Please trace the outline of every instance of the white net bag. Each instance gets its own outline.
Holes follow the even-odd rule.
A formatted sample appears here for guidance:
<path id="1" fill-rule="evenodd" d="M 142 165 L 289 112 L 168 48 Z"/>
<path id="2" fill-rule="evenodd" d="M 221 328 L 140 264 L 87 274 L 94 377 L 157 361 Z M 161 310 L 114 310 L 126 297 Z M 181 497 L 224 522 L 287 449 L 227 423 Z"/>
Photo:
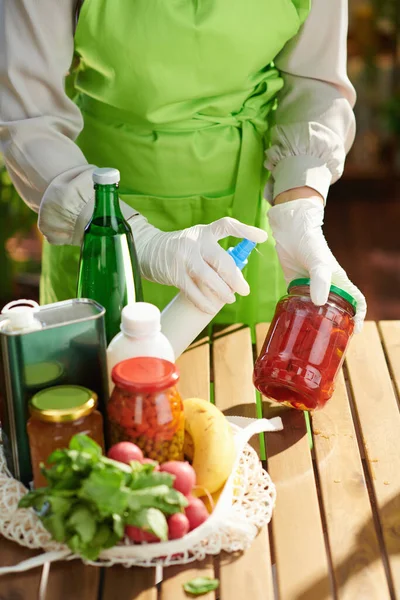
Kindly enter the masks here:
<path id="1" fill-rule="evenodd" d="M 255 420 L 238 417 L 229 417 L 235 436 L 236 460 L 231 474 L 212 513 L 205 523 L 182 538 L 166 542 L 147 544 L 133 544 L 126 540 L 112 548 L 102 552 L 96 562 L 84 561 L 99 566 L 111 566 L 115 564 L 148 567 L 157 565 L 165 567 L 174 564 L 184 564 L 197 560 L 202 560 L 208 555 L 216 555 L 222 551 L 233 552 L 244 550 L 249 547 L 260 529 L 270 521 L 276 497 L 275 487 L 266 471 L 264 470 L 257 454 L 247 442 L 255 434 L 267 431 L 277 431 L 282 429 L 281 418 Z M 7 468 L 0 444 L 0 534 L 21 545 L 33 549 L 42 549 L 44 553 L 14 566 L 0 568 L 0 574 L 27 570 L 57 560 L 67 560 L 77 558 L 67 547 L 54 541 L 32 509 L 18 509 L 18 502 L 27 491 L 24 485 L 12 478 Z"/>

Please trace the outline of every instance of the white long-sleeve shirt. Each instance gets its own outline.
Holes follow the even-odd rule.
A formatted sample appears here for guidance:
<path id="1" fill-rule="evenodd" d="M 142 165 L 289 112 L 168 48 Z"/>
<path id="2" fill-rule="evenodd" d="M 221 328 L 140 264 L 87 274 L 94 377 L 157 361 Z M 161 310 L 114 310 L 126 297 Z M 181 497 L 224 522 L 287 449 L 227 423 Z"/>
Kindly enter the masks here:
<path id="1" fill-rule="evenodd" d="M 27 204 L 39 214 L 38 225 L 45 237 L 54 244 L 80 244 L 83 230 L 93 210 L 92 172 L 95 166 L 88 163 L 75 141 L 84 126 L 80 110 L 65 94 L 64 81 L 73 57 L 76 0 L 0 0 L 0 142 L 6 165 L 18 192 Z M 310 15 L 298 35 L 285 46 L 274 62 L 284 77 L 284 86 L 280 94 L 275 126 L 272 131 L 272 144 L 266 153 L 266 166 L 272 174 L 267 194 L 269 201 L 285 190 L 308 185 L 326 198 L 330 184 L 336 181 L 342 174 L 346 154 L 353 142 L 355 131 L 354 107 L 355 93 L 346 73 L 346 46 L 348 19 L 348 0 L 313 0 Z M 137 213 L 125 204 L 124 212 L 127 219 Z"/>

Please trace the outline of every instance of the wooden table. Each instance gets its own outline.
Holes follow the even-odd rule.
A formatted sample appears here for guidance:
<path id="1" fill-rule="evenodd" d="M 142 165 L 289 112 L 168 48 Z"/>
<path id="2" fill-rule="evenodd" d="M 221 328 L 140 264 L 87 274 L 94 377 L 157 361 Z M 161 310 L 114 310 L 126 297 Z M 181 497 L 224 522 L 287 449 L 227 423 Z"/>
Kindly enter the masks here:
<path id="1" fill-rule="evenodd" d="M 354 338 L 343 373 L 339 378 L 336 395 L 324 410 L 310 417 L 312 450 L 304 416 L 298 411 L 279 410 L 284 422 L 284 431 L 265 435 L 269 472 L 277 487 L 278 497 L 271 528 L 265 528 L 248 551 L 240 556 L 224 555 L 184 567 L 172 567 L 165 570 L 162 586 L 155 586 L 155 570 L 117 567 L 102 570 L 84 566 L 78 561 L 57 564 L 20 575 L 0 577 L 0 600 L 179 600 L 186 598 L 181 584 L 200 574 L 214 576 L 220 579 L 219 599 L 224 600 L 322 600 L 334 598 L 350 600 L 372 600 L 400 599 L 400 322 L 368 322 L 361 335 Z M 252 385 L 253 351 L 248 328 L 233 327 L 216 335 L 210 344 L 200 344 L 181 357 L 181 393 L 187 397 L 211 398 L 227 414 L 251 416 L 262 413 L 268 417 L 278 412 L 265 401 L 256 405 L 256 395 Z M 0 543 L 0 563 L 13 564 L 34 554 L 2 539 Z M 257 330 L 258 344 L 263 342 L 267 325 L 260 325 Z M 205 600 L 215 600 L 215 593 L 202 596 Z"/>

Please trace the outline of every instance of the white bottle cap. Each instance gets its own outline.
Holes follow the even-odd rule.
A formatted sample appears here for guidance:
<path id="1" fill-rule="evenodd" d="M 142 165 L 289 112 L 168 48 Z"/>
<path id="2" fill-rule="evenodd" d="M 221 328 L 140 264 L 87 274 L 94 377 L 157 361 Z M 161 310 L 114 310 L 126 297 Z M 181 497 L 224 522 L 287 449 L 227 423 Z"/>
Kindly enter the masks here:
<path id="1" fill-rule="evenodd" d="M 126 335 L 134 337 L 142 337 L 148 335 L 153 335 L 161 331 L 161 315 L 159 309 L 155 306 L 151 304 L 143 302 L 137 302 L 139 303 L 129 304 L 123 308 L 122 313 L 121 331 Z"/>
<path id="2" fill-rule="evenodd" d="M 117 169 L 113 168 L 98 168 L 94 170 L 92 177 L 95 184 L 105 185 L 109 185 L 116 184 L 120 182 L 120 173 Z"/>
<path id="3" fill-rule="evenodd" d="M 4 307 L 1 312 L 8 320 L 12 330 L 29 329 L 35 324 L 35 312 L 41 309 L 35 301 L 29 300 L 19 300 L 17 301 L 11 302 Z"/>

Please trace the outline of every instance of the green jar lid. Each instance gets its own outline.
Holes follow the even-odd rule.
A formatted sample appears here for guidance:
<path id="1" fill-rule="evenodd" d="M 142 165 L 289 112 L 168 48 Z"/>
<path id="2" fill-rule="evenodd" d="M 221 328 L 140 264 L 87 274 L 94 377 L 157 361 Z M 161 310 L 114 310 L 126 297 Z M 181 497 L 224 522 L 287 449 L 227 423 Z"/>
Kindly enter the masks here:
<path id="1" fill-rule="evenodd" d="M 43 362 L 39 363 L 26 365 L 24 370 L 25 384 L 29 387 L 38 387 L 54 383 L 63 375 L 63 366 L 57 362 Z"/>
<path id="2" fill-rule="evenodd" d="M 30 401 L 29 407 L 31 416 L 42 421 L 56 422 L 73 421 L 89 414 L 97 407 L 97 395 L 89 389 L 80 386 L 66 385 L 53 387 L 43 390 L 34 395 Z"/>
<path id="3" fill-rule="evenodd" d="M 357 302 L 354 297 L 344 290 L 334 285 L 330 285 L 330 292 L 334 293 L 344 299 L 356 310 L 357 306 Z M 290 283 L 288 287 L 289 292 L 291 288 L 299 286 L 310 286 L 310 278 L 299 278 L 294 280 Z"/>

